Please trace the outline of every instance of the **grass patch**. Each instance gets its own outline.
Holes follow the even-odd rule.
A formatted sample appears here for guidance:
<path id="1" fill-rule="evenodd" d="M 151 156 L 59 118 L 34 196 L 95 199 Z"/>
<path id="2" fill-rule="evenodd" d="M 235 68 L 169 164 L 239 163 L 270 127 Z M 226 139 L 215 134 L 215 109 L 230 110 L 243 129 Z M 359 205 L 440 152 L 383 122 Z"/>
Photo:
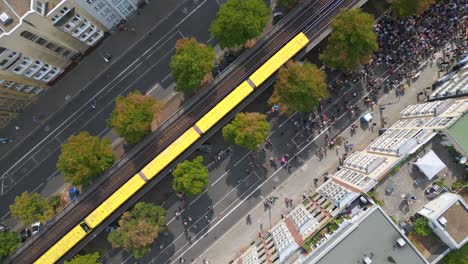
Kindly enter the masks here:
<path id="1" fill-rule="evenodd" d="M 383 200 L 380 199 L 377 192 L 373 191 L 369 192 L 366 194 L 375 201 L 374 202 L 378 205 L 383 206 L 384 204 Z"/>
<path id="2" fill-rule="evenodd" d="M 468 264 L 468 243 L 461 248 L 457 250 L 453 250 L 443 258 L 442 259 L 439 263 L 444 264 Z"/>

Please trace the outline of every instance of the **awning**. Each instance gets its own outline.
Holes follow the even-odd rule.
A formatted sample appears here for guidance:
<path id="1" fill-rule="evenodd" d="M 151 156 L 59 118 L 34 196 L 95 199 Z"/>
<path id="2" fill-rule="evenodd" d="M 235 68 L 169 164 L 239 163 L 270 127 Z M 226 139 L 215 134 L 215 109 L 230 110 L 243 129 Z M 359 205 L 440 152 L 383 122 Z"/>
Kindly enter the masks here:
<path id="1" fill-rule="evenodd" d="M 416 161 L 415 165 L 424 173 L 429 180 L 433 178 L 439 172 L 446 167 L 446 166 L 432 150 L 430 150 L 426 155 Z"/>

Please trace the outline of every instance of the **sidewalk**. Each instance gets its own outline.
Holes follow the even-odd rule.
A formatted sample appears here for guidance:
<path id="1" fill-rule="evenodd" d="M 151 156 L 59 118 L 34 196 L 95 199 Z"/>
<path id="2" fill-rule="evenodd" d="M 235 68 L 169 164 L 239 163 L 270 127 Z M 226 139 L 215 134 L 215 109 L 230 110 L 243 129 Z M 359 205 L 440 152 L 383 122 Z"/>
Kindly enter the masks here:
<path id="1" fill-rule="evenodd" d="M 93 48 L 94 50 L 89 54 L 51 87 L 45 91 L 21 113 L 18 117 L 5 127 L 0 129 L 0 136 L 12 138 L 14 141 L 8 144 L 0 144 L 0 151 L 3 155 L 10 150 L 21 144 L 22 140 L 32 135 L 39 129 L 41 129 L 47 132 L 53 130 L 53 125 L 48 124 L 49 120 L 53 119 L 54 115 L 59 112 L 80 95 L 85 88 L 82 81 L 93 79 L 104 74 L 112 64 L 117 63 L 120 57 L 131 51 L 133 46 L 139 42 L 144 41 L 145 36 L 171 12 L 178 8 L 180 4 L 184 2 L 183 0 L 178 0 L 174 1 L 153 1 L 138 12 L 139 13 L 131 17 L 125 25 L 130 28 L 136 28 L 136 32 L 126 32 L 120 31 L 110 32 L 110 35 Z M 107 64 L 99 53 L 99 51 L 104 51 L 112 55 L 111 63 Z M 15 126 L 20 126 L 19 130 L 15 130 Z M 94 92 L 88 91 L 88 95 Z"/>
<path id="2" fill-rule="evenodd" d="M 326 172 L 334 171 L 338 164 L 338 158 L 334 151 L 329 151 L 328 155 L 321 160 L 314 156 L 306 162 L 291 175 L 269 195 L 279 197 L 279 202 L 269 210 L 265 212 L 263 203 L 260 203 L 249 212 L 252 217 L 252 224 L 248 225 L 244 217 L 204 252 L 194 263 L 203 263 L 202 259 L 206 259 L 213 263 L 228 263 L 238 257 L 258 238 L 260 230 L 260 223 L 263 223 L 263 232 L 268 230 L 281 220 L 281 214 L 286 214 L 291 211 L 293 207 L 286 208 L 283 201 L 285 197 L 292 198 L 294 202 L 294 206 L 298 205 L 302 200 L 302 194 L 307 190 L 316 190 L 313 183 L 314 179 L 319 179 L 318 186 L 323 183 L 323 179 L 322 175 Z M 379 111 L 379 105 L 385 105 L 384 116 L 388 124 L 392 124 L 399 118 L 399 114 L 407 105 L 417 103 L 416 99 L 416 95 L 432 84 L 434 80 L 438 78 L 438 67 L 432 66 L 425 69 L 421 74 L 418 80 L 413 83 L 404 96 L 398 98 L 393 91 L 383 96 L 374 107 L 374 120 L 379 124 L 381 117 Z M 362 129 L 354 136 L 350 138 L 350 132 L 348 127 L 340 134 L 343 138 L 343 142 L 347 140 L 355 146 L 354 150 L 360 150 L 364 148 L 378 136 L 378 129 L 370 130 L 372 129 Z M 354 122 L 359 125 L 359 121 Z"/>

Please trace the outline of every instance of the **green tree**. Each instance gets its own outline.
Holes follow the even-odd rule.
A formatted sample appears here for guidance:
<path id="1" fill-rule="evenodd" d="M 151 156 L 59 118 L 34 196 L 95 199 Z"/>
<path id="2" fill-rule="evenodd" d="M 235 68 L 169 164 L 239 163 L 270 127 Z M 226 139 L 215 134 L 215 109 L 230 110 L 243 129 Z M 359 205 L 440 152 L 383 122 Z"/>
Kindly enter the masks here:
<path id="1" fill-rule="evenodd" d="M 75 255 L 71 260 L 67 261 L 65 261 L 65 264 L 97 264 L 101 263 L 101 258 L 99 252 L 95 252 L 91 254 L 79 255 Z"/>
<path id="2" fill-rule="evenodd" d="M 202 193 L 208 184 L 208 169 L 203 164 L 203 156 L 198 156 L 192 161 L 187 160 L 177 165 L 173 172 L 174 177 L 173 182 L 173 189 L 177 192 L 182 192 L 189 196 L 194 196 Z"/>
<path id="3" fill-rule="evenodd" d="M 426 218 L 422 217 L 421 217 L 414 221 L 413 229 L 416 234 L 423 236 L 429 236 L 432 232 L 432 230 L 428 223 L 428 221 Z"/>
<path id="4" fill-rule="evenodd" d="M 136 204 L 134 209 L 130 212 L 125 212 L 119 222 L 119 228 L 108 235 L 108 240 L 114 248 L 119 247 L 123 247 L 128 251 L 132 253 L 136 259 L 142 258 L 143 256 L 151 251 L 151 246 L 158 236 L 161 233 L 165 231 L 166 217 L 166 211 L 161 207 L 141 202 Z"/>
<path id="5" fill-rule="evenodd" d="M 31 196 L 28 192 L 24 192 L 20 195 L 15 198 L 14 204 L 10 205 L 10 209 L 13 217 L 18 220 L 20 220 L 23 224 L 28 225 L 38 221 L 45 221 L 51 218 L 53 214 L 53 209 L 50 205 L 47 199 L 43 197 L 38 193 L 32 193 Z"/>
<path id="6" fill-rule="evenodd" d="M 0 258 L 8 256 L 13 253 L 20 244 L 20 239 L 19 235 L 13 232 L 9 231 L 7 232 L 0 232 Z"/>
<path id="7" fill-rule="evenodd" d="M 297 5 L 299 1 L 297 0 L 278 0 L 277 3 L 278 5 L 283 6 L 288 8 L 292 8 L 296 6 Z"/>
<path id="8" fill-rule="evenodd" d="M 245 44 L 249 40 L 256 38 L 262 33 L 269 19 L 270 13 L 269 9 L 263 0 L 229 0 L 224 4 L 223 4 L 217 14 L 216 18 L 212 23 L 210 29 L 211 34 L 218 39 L 219 44 L 223 48 L 230 48 Z"/>
<path id="9" fill-rule="evenodd" d="M 288 62 L 285 67 L 280 68 L 276 82 L 275 82 L 273 94 L 269 100 L 269 104 L 276 104 L 280 105 L 280 111 L 284 113 L 291 113 L 296 111 L 305 112 L 313 111 L 318 105 L 320 99 L 323 98 L 328 97 L 327 85 L 325 79 L 325 74 L 315 65 L 308 62 L 302 64 L 295 62 Z"/>
<path id="10" fill-rule="evenodd" d="M 357 70 L 361 64 L 365 64 L 369 62 L 372 57 L 373 52 L 377 51 L 378 49 L 377 37 L 373 30 L 373 23 L 374 19 L 372 15 L 365 13 L 360 9 L 354 9 L 352 10 L 342 10 L 338 17 L 335 18 L 332 23 L 332 32 L 328 39 L 328 44 L 326 49 L 319 56 L 323 63 L 329 67 L 347 71 L 350 70 Z"/>
<path id="11" fill-rule="evenodd" d="M 57 167 L 60 172 L 65 176 L 65 181 L 75 185 L 87 185 L 92 179 L 106 171 L 115 161 L 115 156 L 109 140 L 107 139 L 101 139 L 98 137 L 92 136 L 87 132 L 81 132 L 77 135 L 71 136 L 61 147 L 61 153 L 58 160 Z"/>
<path id="12" fill-rule="evenodd" d="M 195 38 L 186 38 L 182 39 L 179 39 L 176 44 L 176 54 L 172 57 L 170 66 L 172 71 L 172 75 L 177 83 L 176 90 L 182 92 L 193 91 L 200 87 L 201 83 L 204 78 L 214 67 L 215 53 L 214 49 L 202 43 L 197 42 Z"/>
<path id="13" fill-rule="evenodd" d="M 159 115 L 163 109 L 163 103 L 158 101 L 150 96 L 144 96 L 139 91 L 135 91 L 128 94 L 126 97 L 122 96 L 117 97 L 115 108 L 111 114 L 110 118 L 108 120 L 108 126 L 115 129 L 119 135 L 125 139 L 128 143 L 132 144 L 136 143 L 144 137 L 148 133 L 151 131 L 151 124 L 155 116 Z"/>
<path id="14" fill-rule="evenodd" d="M 432 5 L 435 3 L 435 0 L 387 0 L 391 5 L 395 16 L 402 18 L 411 16 L 416 15 L 420 15 Z"/>
<path id="15" fill-rule="evenodd" d="M 222 132 L 224 139 L 233 143 L 241 146 L 253 151 L 253 150 L 257 150 L 259 145 L 264 142 L 267 137 L 270 130 L 270 125 L 266 120 L 266 116 L 262 114 L 258 113 L 238 113 L 232 122 L 223 128 Z"/>
<path id="16" fill-rule="evenodd" d="M 442 264 L 468 264 L 468 243 L 464 245 L 464 246 L 457 250 L 452 250 L 439 262 Z"/>

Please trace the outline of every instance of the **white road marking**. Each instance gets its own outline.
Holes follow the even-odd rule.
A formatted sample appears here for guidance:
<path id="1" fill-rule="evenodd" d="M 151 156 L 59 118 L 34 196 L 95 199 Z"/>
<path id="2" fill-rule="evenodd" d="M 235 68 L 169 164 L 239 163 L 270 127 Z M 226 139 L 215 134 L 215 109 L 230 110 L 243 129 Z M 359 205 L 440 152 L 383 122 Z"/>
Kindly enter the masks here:
<path id="1" fill-rule="evenodd" d="M 100 94 L 104 92 L 112 82 L 105 86 L 100 90 L 91 98 L 69 117 L 52 131 L 48 135 L 32 148 L 8 169 L 4 174 L 5 175 L 13 168 L 21 162 L 29 155 L 33 152 L 44 142 L 50 138 L 54 133 L 58 131 L 63 132 L 66 128 L 62 128 L 63 125 L 68 123 L 72 118 L 77 119 L 76 114 L 81 112 L 84 107 L 88 108 L 89 103 L 96 100 Z M 208 1 L 206 0 L 200 3 L 200 4 L 173 27 L 162 37 L 134 61 L 126 68 L 115 77 L 112 79 L 114 80 L 118 79 L 122 75 L 149 52 L 157 45 L 158 45 L 160 41 L 164 39 L 172 32 L 183 23 L 194 13 Z M 98 78 L 110 67 L 115 63 L 123 56 L 127 53 L 144 38 L 147 36 L 142 36 L 142 37 L 108 65 L 102 72 L 92 79 L 89 83 L 84 86 L 82 90 L 86 90 L 88 86 L 94 82 Z M 149 31 L 153 31 L 161 22 L 165 20 L 181 6 L 179 5 Z M 14 147 L 6 152 L 2 158 L 4 157 L 18 146 L 23 142 L 21 141 Z M 27 135 L 23 140 L 27 138 L 39 128 L 37 128 Z M 50 119 L 48 119 L 43 122 L 46 122 Z M 112 88 L 116 87 L 114 85 Z"/>
<path id="2" fill-rule="evenodd" d="M 217 179 L 215 179 L 217 180 L 210 185 L 212 187 L 217 184 L 220 180 L 230 172 L 230 170 L 227 171 Z"/>
<path id="3" fill-rule="evenodd" d="M 246 154 L 239 160 L 234 164 L 234 168 L 235 167 L 239 164 L 253 152 L 251 151 L 250 151 Z"/>

